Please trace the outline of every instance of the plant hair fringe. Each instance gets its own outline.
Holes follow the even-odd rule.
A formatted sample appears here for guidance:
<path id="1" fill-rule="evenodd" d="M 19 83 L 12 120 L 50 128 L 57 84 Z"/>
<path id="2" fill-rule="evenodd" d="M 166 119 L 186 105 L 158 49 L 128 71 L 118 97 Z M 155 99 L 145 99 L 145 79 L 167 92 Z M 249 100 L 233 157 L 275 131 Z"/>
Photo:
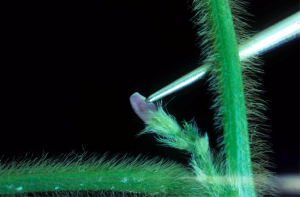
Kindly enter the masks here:
<path id="1" fill-rule="evenodd" d="M 274 153 L 271 149 L 272 144 L 268 141 L 270 129 L 270 126 L 266 125 L 267 118 L 263 113 L 268 109 L 267 102 L 263 98 L 262 80 L 258 76 L 258 74 L 264 74 L 262 67 L 263 62 L 256 56 L 244 60 L 241 64 L 243 83 L 245 95 L 246 107 L 246 112 L 248 123 L 249 139 L 255 187 L 257 195 L 273 195 L 277 196 L 279 192 L 275 184 L 272 179 L 276 178 L 273 172 L 270 171 L 266 168 L 273 168 L 276 166 L 270 161 L 271 157 L 267 154 Z M 214 61 L 217 56 L 214 52 L 214 47 L 218 47 L 212 38 L 214 37 L 215 30 L 212 26 L 206 7 L 207 0 L 193 0 L 193 7 L 195 14 L 192 20 L 198 29 L 197 34 L 200 39 L 198 46 L 202 48 L 202 53 L 200 54 L 207 57 L 203 62 L 210 61 L 208 62 Z M 250 4 L 244 0 L 240 1 L 236 0 L 228 0 L 230 5 L 238 46 L 249 39 L 254 32 L 249 30 L 250 28 L 246 21 L 249 20 L 245 17 L 253 16 L 244 9 Z M 214 64 L 210 69 L 209 85 L 209 89 L 213 96 L 212 103 L 210 108 L 215 111 L 214 125 L 216 132 L 222 131 L 223 127 L 222 118 L 223 113 L 219 103 L 221 103 L 217 77 L 215 73 L 219 72 Z M 220 153 L 225 161 L 224 136 L 220 135 L 218 139 L 218 145 L 221 149 Z"/>
<path id="2" fill-rule="evenodd" d="M 173 161 L 159 158 L 147 159 L 146 157 L 139 155 L 135 157 L 125 155 L 120 158 L 119 154 L 109 158 L 107 152 L 103 155 L 83 153 L 79 154 L 71 153 L 67 154 L 63 154 L 56 157 L 47 158 L 47 153 L 38 158 L 28 154 L 23 157 L 8 161 L 1 160 L 0 169 L 0 196 L 16 196 L 20 197 L 31 196 L 108 196 L 133 197 L 152 196 L 195 196 L 195 193 L 199 193 L 197 189 L 198 185 L 196 181 L 192 178 L 192 172 L 186 167 Z M 194 188 L 194 192 L 190 192 L 190 188 Z"/>

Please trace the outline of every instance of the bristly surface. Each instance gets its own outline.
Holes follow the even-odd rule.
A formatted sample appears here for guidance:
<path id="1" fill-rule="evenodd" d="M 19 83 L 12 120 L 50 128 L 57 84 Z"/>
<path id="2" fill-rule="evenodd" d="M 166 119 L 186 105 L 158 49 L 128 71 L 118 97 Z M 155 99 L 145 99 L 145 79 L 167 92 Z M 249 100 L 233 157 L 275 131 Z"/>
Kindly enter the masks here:
<path id="1" fill-rule="evenodd" d="M 42 157 L 33 159 L 30 157 L 20 158 L 10 162 L 6 162 L 1 161 L 0 170 L 0 195 L 7 196 L 104 196 L 194 196 L 195 192 L 198 192 L 196 181 L 192 177 L 192 173 L 185 167 L 174 162 L 156 158 L 149 160 L 147 158 L 139 156 L 135 158 L 123 156 L 122 158 L 116 156 L 111 159 L 107 160 L 106 155 L 98 156 L 94 154 L 87 156 L 87 152 L 76 156 L 70 154 L 66 155 L 62 155 L 56 158 L 46 159 L 47 155 L 43 155 Z"/>
<path id="2" fill-rule="evenodd" d="M 223 196 L 231 191 L 228 186 L 228 180 L 225 176 L 222 160 L 209 146 L 208 137 L 206 133 L 199 134 L 198 128 L 194 120 L 189 123 L 183 121 L 183 126 L 180 126 L 174 117 L 164 111 L 161 102 L 156 102 L 158 110 L 149 122 L 145 122 L 146 126 L 144 130 L 139 133 L 138 136 L 143 134 L 152 133 L 157 134 L 156 140 L 162 144 L 162 145 L 186 151 L 191 154 L 190 165 L 193 169 L 194 180 L 197 187 L 193 186 L 191 191 L 197 191 L 194 196 Z"/>
<path id="3" fill-rule="evenodd" d="M 272 153 L 271 145 L 267 140 L 269 137 L 269 126 L 265 124 L 267 117 L 265 117 L 264 112 L 268 109 L 266 101 L 262 96 L 263 91 L 262 86 L 262 81 L 257 75 L 263 73 L 262 62 L 258 57 L 253 57 L 241 62 L 243 82 L 245 95 L 246 107 L 251 155 L 252 165 L 256 191 L 258 195 L 278 195 L 279 193 L 275 185 L 271 180 L 274 176 L 272 172 L 267 169 L 275 166 L 270 161 L 270 156 L 266 154 Z M 192 19 L 198 29 L 197 33 L 201 40 L 198 45 L 202 50 L 202 55 L 208 57 L 203 62 L 215 60 L 217 56 L 214 52 L 214 48 L 218 47 L 212 38 L 214 37 L 215 31 L 206 7 L 207 1 L 205 0 L 194 0 L 193 4 L 195 15 Z M 247 17 L 252 16 L 244 9 L 250 4 L 245 1 L 229 0 L 232 15 L 234 24 L 234 28 L 238 45 L 240 45 L 244 42 L 249 39 L 253 32 L 250 32 L 250 27 L 246 24 Z M 209 89 L 213 96 L 211 107 L 215 112 L 214 125 L 216 131 L 223 131 L 223 125 L 222 121 L 223 111 L 221 107 L 220 93 L 218 85 L 218 80 L 216 74 L 218 71 L 215 66 L 212 66 L 210 71 L 211 77 L 209 78 L 210 84 L 210 88 Z M 221 155 L 225 161 L 224 139 L 222 134 L 218 141 L 218 146 L 221 147 Z"/>

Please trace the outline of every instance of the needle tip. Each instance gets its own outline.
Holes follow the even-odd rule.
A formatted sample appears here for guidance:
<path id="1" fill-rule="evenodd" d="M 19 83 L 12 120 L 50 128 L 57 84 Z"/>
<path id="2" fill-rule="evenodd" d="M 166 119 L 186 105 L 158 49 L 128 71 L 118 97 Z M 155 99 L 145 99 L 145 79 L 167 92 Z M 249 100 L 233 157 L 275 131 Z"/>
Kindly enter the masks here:
<path id="1" fill-rule="evenodd" d="M 146 104 L 147 103 L 151 103 L 148 97 L 147 99 L 145 99 Z"/>

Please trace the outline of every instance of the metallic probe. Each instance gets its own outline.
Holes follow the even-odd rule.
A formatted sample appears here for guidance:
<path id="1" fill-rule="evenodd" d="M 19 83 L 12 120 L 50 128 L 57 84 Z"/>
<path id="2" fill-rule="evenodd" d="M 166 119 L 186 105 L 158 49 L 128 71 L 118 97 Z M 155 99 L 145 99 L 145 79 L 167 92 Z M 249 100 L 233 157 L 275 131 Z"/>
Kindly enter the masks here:
<path id="1" fill-rule="evenodd" d="M 260 32 L 249 39 L 249 41 L 239 46 L 239 51 L 240 61 L 244 60 L 255 55 L 259 55 L 267 52 L 271 50 L 300 36 L 300 10 L 294 14 L 286 18 L 272 26 Z M 158 100 L 162 98 L 186 87 L 197 81 L 203 77 L 206 73 L 209 68 L 212 64 L 211 62 L 206 62 L 204 64 L 161 89 L 148 97 L 144 102 L 150 103 Z"/>

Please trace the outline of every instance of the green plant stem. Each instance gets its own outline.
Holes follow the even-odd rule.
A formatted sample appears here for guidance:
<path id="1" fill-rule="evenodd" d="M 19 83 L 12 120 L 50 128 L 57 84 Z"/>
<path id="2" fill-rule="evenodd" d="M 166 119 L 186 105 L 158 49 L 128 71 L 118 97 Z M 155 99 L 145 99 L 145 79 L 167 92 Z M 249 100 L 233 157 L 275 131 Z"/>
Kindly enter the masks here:
<path id="1" fill-rule="evenodd" d="M 39 160 L 35 160 L 29 165 L 25 159 L 18 164 L 17 163 L 5 165 L 5 164 L 0 165 L 0 195 L 13 195 L 17 194 L 27 196 L 28 193 L 51 193 L 57 195 L 70 195 L 82 196 L 89 192 L 95 196 L 101 194 L 108 194 L 114 196 L 114 192 L 160 196 L 194 196 L 190 189 L 191 187 L 196 188 L 196 181 L 192 178 L 192 174 L 184 167 L 173 162 L 154 159 L 145 161 L 145 159 L 133 158 L 122 159 L 120 162 L 114 158 L 104 162 L 104 157 L 98 158 L 93 156 L 89 159 L 73 159 L 69 157 L 63 157 L 57 160 L 46 160 L 43 158 Z"/>
<path id="2" fill-rule="evenodd" d="M 64 173 L 45 175 L 26 176 L 13 178 L 10 178 L 6 180 L 2 180 L 2 186 L 6 185 L 9 189 L 12 185 L 11 190 L 8 189 L 2 193 L 3 194 L 29 193 L 38 192 L 61 191 L 112 191 L 119 192 L 117 191 L 128 192 L 150 194 L 163 194 L 163 188 L 160 186 L 167 184 L 172 180 L 161 179 L 161 177 L 153 177 L 153 171 L 146 174 L 143 172 L 130 172 L 126 173 L 122 172 L 119 173 L 115 172 L 108 173 L 100 172 L 81 172 L 77 173 Z M 147 179 L 137 178 L 138 177 L 147 177 Z M 168 190 L 167 186 L 165 189 Z"/>
<path id="3" fill-rule="evenodd" d="M 215 31 L 215 38 L 213 38 L 213 49 L 216 55 L 216 64 L 217 76 L 220 98 L 220 105 L 222 113 L 222 119 L 224 131 L 224 135 L 226 159 L 227 176 L 231 177 L 238 188 L 230 196 L 245 196 L 249 197 L 256 196 L 256 194 L 253 180 L 251 159 L 246 112 L 245 98 L 244 94 L 242 74 L 240 64 L 238 47 L 233 23 L 231 11 L 228 0 L 212 0 L 207 1 L 211 16 L 212 31 Z"/>

